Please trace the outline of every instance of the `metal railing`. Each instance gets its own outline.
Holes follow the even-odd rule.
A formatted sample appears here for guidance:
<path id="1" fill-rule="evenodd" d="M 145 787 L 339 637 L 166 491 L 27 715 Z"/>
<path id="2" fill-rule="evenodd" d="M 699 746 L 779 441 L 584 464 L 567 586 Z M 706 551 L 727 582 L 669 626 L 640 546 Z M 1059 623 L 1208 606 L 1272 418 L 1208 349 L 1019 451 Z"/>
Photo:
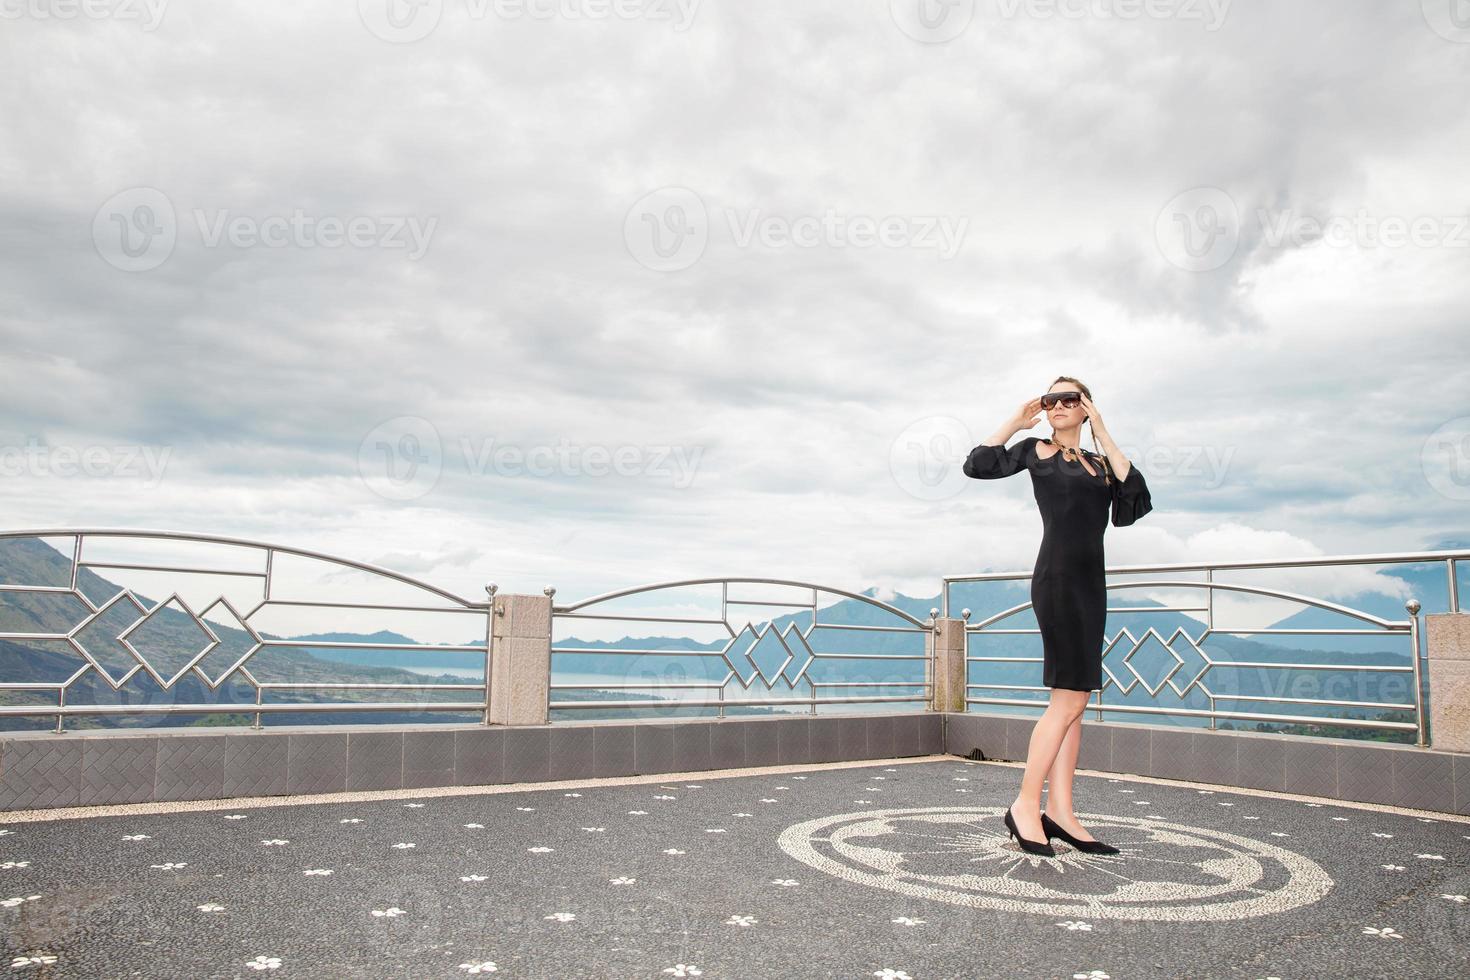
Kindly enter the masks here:
<path id="1" fill-rule="evenodd" d="M 68 716 L 159 714 L 195 715 L 253 714 L 257 729 L 266 713 L 393 711 L 475 712 L 489 722 L 491 638 L 489 613 L 496 587 L 487 585 L 489 601 L 475 602 L 389 569 L 315 551 L 238 538 L 158 530 L 58 528 L 0 532 L 0 539 L 72 539 L 68 582 L 64 585 L 12 582 L 0 585 L 0 593 L 66 596 L 81 604 L 82 618 L 63 631 L 0 631 L 0 640 L 66 643 L 83 661 L 73 674 L 57 682 L 0 682 L 0 690 L 45 693 L 55 696 L 56 705 L 0 704 L 0 717 L 55 715 L 58 734 Z M 269 648 L 360 650 L 380 649 L 483 654 L 486 671 L 482 683 L 365 683 L 314 681 L 263 681 L 251 670 L 250 661 Z M 250 622 L 265 611 L 284 607 L 393 612 L 477 616 L 484 622 L 485 642 L 468 645 L 331 641 L 264 637 Z M 78 583 L 83 570 L 250 579 L 260 597 L 243 615 L 223 593 L 196 614 L 175 588 L 170 596 L 148 607 L 132 588 L 124 587 L 101 603 L 93 600 Z M 424 603 L 333 602 L 316 599 L 281 580 L 275 568 L 279 555 L 321 561 L 338 570 L 349 569 L 425 594 Z M 118 692 L 140 671 L 145 671 L 164 691 L 173 690 L 185 676 L 198 677 L 212 692 L 237 676 L 254 690 L 254 702 L 68 704 L 68 693 L 86 678 L 96 676 Z M 139 542 L 207 545 L 251 556 L 254 567 L 241 568 L 93 561 L 86 559 L 85 544 L 96 539 L 132 539 Z M 180 667 L 164 674 L 158 668 L 159 653 L 138 649 L 130 637 L 163 608 L 175 607 L 199 629 L 206 644 Z M 393 691 L 473 691 L 478 695 L 471 701 L 266 701 L 270 692 L 323 691 Z M 101 655 L 87 648 L 81 634 L 127 604 L 135 610 L 130 625 L 111 636 L 133 659 L 124 669 L 110 668 Z M 223 640 L 207 620 L 219 605 L 228 612 L 249 649 L 212 673 L 205 664 Z"/>
<path id="2" fill-rule="evenodd" d="M 1125 626 L 1104 645 L 1102 685 L 1089 707 L 1100 721 L 1105 713 L 1184 716 L 1207 719 L 1211 730 L 1221 718 L 1250 722 L 1339 726 L 1414 732 L 1417 746 L 1427 745 L 1419 616 L 1421 603 L 1412 597 L 1405 604 L 1408 620 L 1389 620 L 1363 610 L 1280 589 L 1214 580 L 1221 570 L 1254 570 L 1361 565 L 1398 565 L 1443 562 L 1446 568 L 1449 611 L 1459 612 L 1457 562 L 1470 558 L 1470 551 L 1439 551 L 1227 563 L 1111 566 L 1107 575 L 1201 572 L 1203 580 L 1172 578 L 1109 582 L 1106 589 L 1203 589 L 1204 605 L 1107 606 L 1107 614 L 1204 614 L 1204 628 L 1194 637 L 1180 625 L 1166 638 L 1151 626 L 1138 637 Z M 1406 638 L 1410 650 L 1407 664 L 1367 664 L 1215 659 L 1200 648 L 1210 635 L 1377 635 Z M 1409 674 L 1412 695 L 1404 702 L 1213 692 L 1204 681 L 1215 669 L 1257 669 Z M 1339 627 L 1291 628 L 1225 626 L 1216 622 L 1215 597 L 1217 592 L 1243 593 L 1290 601 L 1369 624 L 1368 628 Z M 969 640 L 976 635 L 1022 634 L 1039 636 L 1039 628 L 1012 628 L 995 625 L 1032 609 L 1027 601 L 970 624 L 970 609 L 963 610 L 966 635 L 966 703 L 1032 707 L 1045 706 L 1033 698 L 971 696 L 975 690 L 1048 691 L 1041 684 L 971 683 L 968 670 L 971 663 L 1000 664 L 1041 663 L 1044 657 L 993 657 L 969 655 Z M 1403 711 L 1412 713 L 1412 721 L 1223 709 L 1221 701 Z M 1166 686 L 1182 701 L 1196 688 L 1208 701 L 1209 708 L 1105 703 L 1105 695 L 1114 691 L 1126 696 L 1139 687 L 1156 699 Z M 1152 637 L 1177 661 L 1153 686 L 1128 662 Z M 943 613 L 949 615 L 951 590 L 957 583 L 1029 581 L 1029 571 L 945 576 L 942 592 Z M 1173 644 L 1182 639 L 1203 665 L 1182 688 L 1173 679 L 1186 663 Z M 1109 653 L 1127 646 L 1119 662 L 1132 678 L 1126 682 L 1113 671 Z"/>
<path id="3" fill-rule="evenodd" d="M 647 708 L 663 705 L 715 709 L 719 718 L 731 707 L 803 707 L 814 715 L 819 705 L 866 704 L 889 702 L 928 703 L 933 687 L 933 644 L 922 654 L 820 652 L 811 648 L 811 635 L 818 630 L 933 635 L 935 620 L 921 621 L 903 610 L 868 596 L 804 582 L 771 578 L 703 578 L 656 583 L 602 594 L 573 603 L 553 605 L 553 623 L 582 619 L 720 626 L 730 637 L 720 649 L 619 648 L 552 645 L 552 709 Z M 557 654 L 591 654 L 617 656 L 721 659 L 724 669 L 718 678 L 699 681 L 658 681 L 643 684 L 623 682 L 569 683 L 555 681 Z M 718 584 L 721 588 L 719 618 L 696 618 L 588 612 L 592 607 L 658 591 Z M 924 680 L 822 680 L 811 677 L 812 667 L 823 661 L 924 661 Z M 819 621 L 821 593 L 856 601 L 881 610 L 905 625 L 870 625 Z M 791 621 L 781 630 L 768 620 L 758 628 L 740 619 L 738 629 L 731 623 L 731 606 L 801 609 L 812 618 L 804 631 Z M 705 697 L 649 700 L 554 700 L 555 692 L 576 690 L 621 691 L 704 691 Z M 795 588 L 811 593 L 805 602 L 730 598 L 730 586 L 737 583 Z M 752 655 L 767 638 L 772 636 L 786 655 L 780 666 L 767 672 Z M 873 688 L 916 690 L 898 695 L 865 694 L 818 694 L 819 689 L 860 690 Z M 793 695 L 731 699 L 731 690 L 742 694 L 762 684 L 765 692 L 775 692 L 782 683 Z M 798 688 L 805 691 L 805 697 L 794 695 Z"/>

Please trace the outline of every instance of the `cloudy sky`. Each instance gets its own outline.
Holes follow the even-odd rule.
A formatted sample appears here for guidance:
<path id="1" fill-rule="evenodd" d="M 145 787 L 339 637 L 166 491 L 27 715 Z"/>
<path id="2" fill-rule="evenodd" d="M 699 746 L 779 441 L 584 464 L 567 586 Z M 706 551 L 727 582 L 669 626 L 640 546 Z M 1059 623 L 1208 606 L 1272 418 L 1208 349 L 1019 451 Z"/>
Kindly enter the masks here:
<path id="1" fill-rule="evenodd" d="M 933 596 L 943 574 L 1030 568 L 1042 530 L 1027 477 L 982 484 L 957 473 L 962 457 L 1062 373 L 1087 382 L 1110 434 L 1150 482 L 1156 511 L 1106 538 L 1109 563 L 1215 561 L 1412 550 L 1465 540 L 1470 474 L 1469 12 L 1434 0 L 931 2 L 904 0 L 523 0 L 373 0 L 264 5 L 212 0 L 97 0 L 86 9 L 38 0 L 0 0 L 7 83 L 0 91 L 0 331 L 7 382 L 0 390 L 5 528 L 127 526 L 238 535 L 380 563 L 474 597 L 483 583 L 570 598 L 671 578 L 748 574 Z"/>

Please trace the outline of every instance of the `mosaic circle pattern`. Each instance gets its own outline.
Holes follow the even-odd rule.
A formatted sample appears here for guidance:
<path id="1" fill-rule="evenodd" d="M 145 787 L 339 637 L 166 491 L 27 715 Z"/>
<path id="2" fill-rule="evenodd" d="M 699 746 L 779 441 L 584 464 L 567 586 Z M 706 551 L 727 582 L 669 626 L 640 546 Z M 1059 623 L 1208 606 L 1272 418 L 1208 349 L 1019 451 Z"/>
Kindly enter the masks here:
<path id="1" fill-rule="evenodd" d="M 1027 854 L 1009 836 L 1003 824 L 1004 807 L 935 807 L 876 810 L 823 817 L 790 826 L 778 838 L 779 847 L 797 860 L 846 881 L 937 901 L 977 908 L 1081 917 L 1180 922 L 1233 920 L 1279 913 L 1318 901 L 1333 887 L 1333 879 L 1314 861 L 1284 848 L 1232 833 L 1150 819 L 1088 813 L 1079 815 L 1093 836 L 1122 849 L 1118 855 L 1089 855 L 1053 839 L 1056 858 Z"/>

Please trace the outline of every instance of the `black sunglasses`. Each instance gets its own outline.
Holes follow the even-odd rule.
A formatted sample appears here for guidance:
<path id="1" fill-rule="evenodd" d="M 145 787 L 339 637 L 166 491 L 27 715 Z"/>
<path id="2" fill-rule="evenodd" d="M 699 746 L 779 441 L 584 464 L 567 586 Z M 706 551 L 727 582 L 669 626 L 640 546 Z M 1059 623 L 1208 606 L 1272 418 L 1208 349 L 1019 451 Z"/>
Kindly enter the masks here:
<path id="1" fill-rule="evenodd" d="M 1040 402 L 1042 410 L 1049 410 L 1059 402 L 1064 409 L 1073 409 L 1081 406 L 1081 393 L 1076 391 L 1065 391 L 1044 394 L 1041 398 Z"/>

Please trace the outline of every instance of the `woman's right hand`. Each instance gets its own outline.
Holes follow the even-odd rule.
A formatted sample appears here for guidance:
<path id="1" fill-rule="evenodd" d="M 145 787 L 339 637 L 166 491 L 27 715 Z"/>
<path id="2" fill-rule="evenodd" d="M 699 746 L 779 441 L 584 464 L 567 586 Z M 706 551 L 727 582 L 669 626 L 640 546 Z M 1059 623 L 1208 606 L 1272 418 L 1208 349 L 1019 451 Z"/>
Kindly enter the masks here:
<path id="1" fill-rule="evenodd" d="M 1015 416 L 1010 420 L 1010 424 L 1014 431 L 1032 428 L 1041 421 L 1041 400 L 1039 396 L 1028 400 L 1019 408 Z"/>

